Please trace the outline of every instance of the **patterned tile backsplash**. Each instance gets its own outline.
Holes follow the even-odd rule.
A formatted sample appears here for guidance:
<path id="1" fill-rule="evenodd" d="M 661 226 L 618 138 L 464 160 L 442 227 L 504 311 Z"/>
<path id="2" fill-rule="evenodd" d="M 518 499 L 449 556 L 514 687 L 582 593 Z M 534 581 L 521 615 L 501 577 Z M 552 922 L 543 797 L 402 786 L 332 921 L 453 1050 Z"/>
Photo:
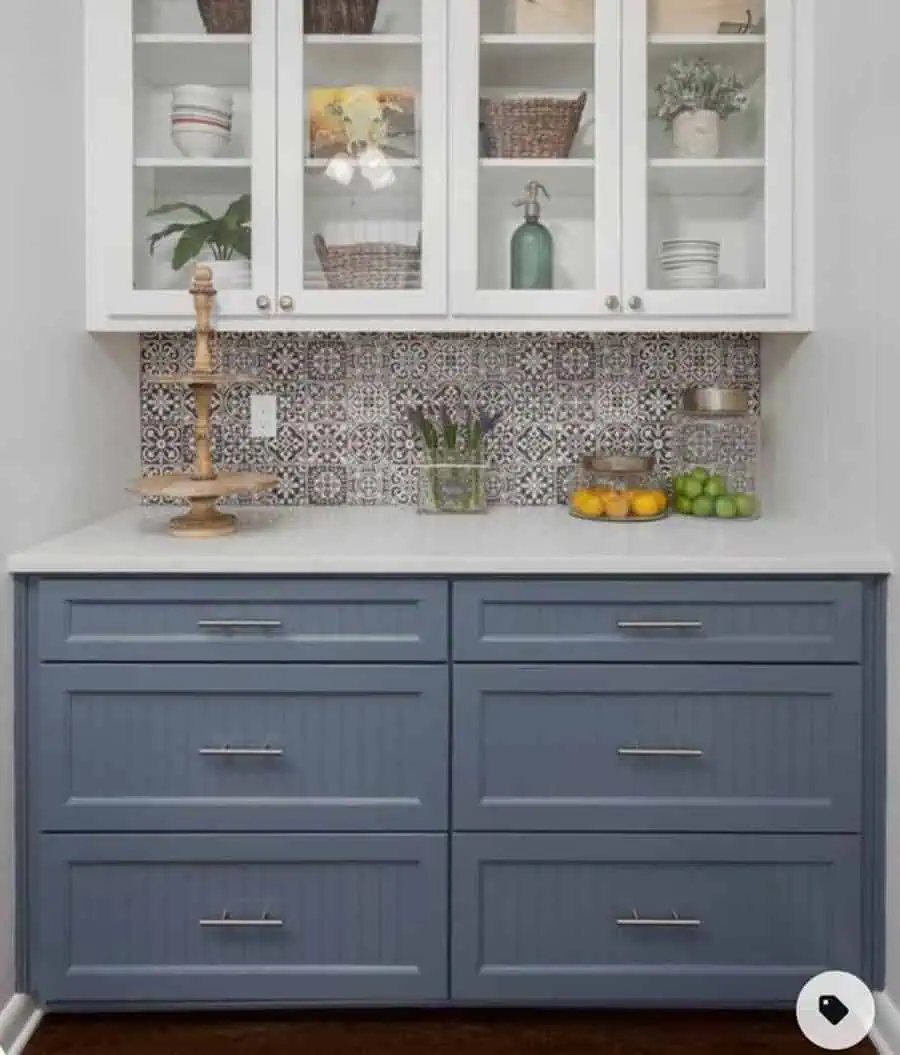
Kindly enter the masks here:
<path id="1" fill-rule="evenodd" d="M 687 386 L 723 384 L 749 389 L 752 407 L 759 404 L 759 338 L 754 335 L 484 334 L 435 335 L 383 334 L 220 334 L 217 339 L 217 358 L 223 369 L 248 373 L 257 380 L 223 389 L 214 402 L 212 438 L 218 468 L 269 470 L 281 477 L 277 492 L 254 501 L 289 505 L 415 504 L 419 452 L 405 413 L 408 406 L 429 403 L 504 412 L 502 422 L 488 442 L 489 494 L 494 502 L 540 506 L 563 501 L 573 465 L 587 451 L 653 453 L 663 471 L 670 469 L 672 456 L 671 416 Z M 191 393 L 155 380 L 191 362 L 194 341 L 190 335 L 148 334 L 142 338 L 141 454 L 144 472 L 152 474 L 188 469 L 193 457 L 193 406 Z M 279 431 L 275 440 L 250 438 L 250 395 L 254 392 L 277 394 Z"/>

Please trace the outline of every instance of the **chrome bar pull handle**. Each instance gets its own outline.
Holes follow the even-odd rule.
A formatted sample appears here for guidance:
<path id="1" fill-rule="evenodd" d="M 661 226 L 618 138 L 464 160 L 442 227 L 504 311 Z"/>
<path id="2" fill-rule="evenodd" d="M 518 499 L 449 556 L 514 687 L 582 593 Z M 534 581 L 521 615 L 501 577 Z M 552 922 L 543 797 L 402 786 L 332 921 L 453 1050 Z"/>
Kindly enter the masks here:
<path id="1" fill-rule="evenodd" d="M 617 754 L 621 757 L 647 757 L 670 758 L 703 758 L 704 752 L 700 749 L 676 748 L 643 748 L 635 746 L 633 747 L 618 747 Z"/>
<path id="2" fill-rule="evenodd" d="M 702 926 L 702 920 L 694 918 L 683 918 L 673 911 L 671 917 L 655 918 L 645 918 L 638 915 L 637 911 L 633 909 L 631 917 L 620 918 L 616 920 L 617 926 L 624 927 L 678 928 L 697 928 Z"/>
<path id="3" fill-rule="evenodd" d="M 272 916 L 267 912 L 263 913 L 262 917 L 256 919 L 250 918 L 236 918 L 226 911 L 220 917 L 200 919 L 199 924 L 201 928 L 279 928 L 284 926 L 284 920 Z"/>
<path id="4" fill-rule="evenodd" d="M 641 621 L 618 620 L 617 625 L 619 630 L 654 631 L 673 631 L 686 630 L 701 631 L 705 628 L 701 621 L 689 620 Z"/>
<path id="5" fill-rule="evenodd" d="M 284 749 L 265 745 L 261 747 L 234 747 L 226 744 L 219 747 L 207 747 L 199 749 L 200 756 L 219 757 L 283 757 Z"/>
<path id="6" fill-rule="evenodd" d="M 197 621 L 197 626 L 201 630 L 229 632 L 242 631 L 269 631 L 280 630 L 283 626 L 282 620 L 260 619 L 252 619 L 230 620 L 217 619 L 213 620 L 206 619 Z"/>

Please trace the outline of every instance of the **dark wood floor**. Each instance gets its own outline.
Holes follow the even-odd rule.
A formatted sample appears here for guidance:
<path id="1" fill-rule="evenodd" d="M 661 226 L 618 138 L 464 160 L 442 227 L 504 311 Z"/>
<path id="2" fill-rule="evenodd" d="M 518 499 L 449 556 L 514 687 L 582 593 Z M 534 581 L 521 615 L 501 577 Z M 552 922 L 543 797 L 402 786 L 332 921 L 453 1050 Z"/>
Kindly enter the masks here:
<path id="1" fill-rule="evenodd" d="M 801 1035 L 792 1013 L 678 1013 L 642 1012 L 578 1013 L 516 1013 L 339 1015 L 335 1014 L 214 1016 L 210 1015 L 109 1016 L 99 1017 L 47 1016 L 27 1049 L 26 1055 L 664 1055 L 677 1052 L 686 1055 L 805 1055 L 818 1050 Z M 851 1050 L 870 1053 L 875 1049 L 867 1042 Z"/>

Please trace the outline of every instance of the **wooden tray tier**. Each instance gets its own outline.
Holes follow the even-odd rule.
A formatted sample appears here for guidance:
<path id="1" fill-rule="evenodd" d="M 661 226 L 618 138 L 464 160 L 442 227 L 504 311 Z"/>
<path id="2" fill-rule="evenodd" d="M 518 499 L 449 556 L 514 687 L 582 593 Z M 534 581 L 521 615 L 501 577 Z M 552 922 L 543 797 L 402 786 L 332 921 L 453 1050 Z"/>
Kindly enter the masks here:
<path id="1" fill-rule="evenodd" d="M 237 529 L 237 517 L 217 510 L 215 505 L 221 498 L 239 494 L 261 493 L 272 489 L 278 485 L 278 477 L 272 474 L 244 472 L 240 473 L 223 473 L 211 479 L 196 479 L 189 473 L 168 474 L 155 477 L 144 477 L 134 482 L 128 490 L 143 497 L 160 497 L 187 501 L 190 506 L 189 512 L 170 521 L 170 533 L 179 537 L 207 538 L 234 533 Z"/>

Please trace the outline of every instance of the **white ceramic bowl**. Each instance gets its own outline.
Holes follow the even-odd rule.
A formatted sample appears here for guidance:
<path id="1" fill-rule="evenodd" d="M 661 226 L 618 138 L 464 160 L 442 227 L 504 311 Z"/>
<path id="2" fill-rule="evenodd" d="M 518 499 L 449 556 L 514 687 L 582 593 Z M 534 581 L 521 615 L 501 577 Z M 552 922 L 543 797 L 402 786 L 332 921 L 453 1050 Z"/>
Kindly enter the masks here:
<path id="1" fill-rule="evenodd" d="M 213 158 L 219 156 L 230 141 L 230 136 L 218 133 L 199 130 L 189 130 L 173 129 L 171 135 L 172 140 L 176 147 L 186 158 Z"/>
<path id="2" fill-rule="evenodd" d="M 230 93 L 214 87 L 199 85 L 184 85 L 174 89 L 172 95 L 173 106 L 192 105 L 207 107 L 228 112 L 233 111 L 233 97 Z"/>
<path id="3" fill-rule="evenodd" d="M 173 114 L 170 119 L 171 129 L 216 131 L 223 135 L 230 135 L 232 130 L 231 123 L 213 119 L 203 116 Z"/>

